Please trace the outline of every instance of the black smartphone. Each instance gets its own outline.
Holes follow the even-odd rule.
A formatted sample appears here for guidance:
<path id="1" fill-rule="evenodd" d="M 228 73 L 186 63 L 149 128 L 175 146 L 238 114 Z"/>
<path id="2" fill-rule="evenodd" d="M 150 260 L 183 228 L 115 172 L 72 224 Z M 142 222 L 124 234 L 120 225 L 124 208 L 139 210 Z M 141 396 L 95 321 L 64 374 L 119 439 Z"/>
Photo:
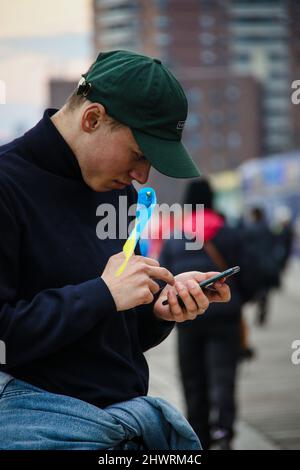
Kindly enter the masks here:
<path id="1" fill-rule="evenodd" d="M 235 267 L 230 268 L 217 275 L 200 283 L 199 284 L 201 288 L 203 287 L 207 287 L 213 284 L 219 280 L 219 279 L 226 278 L 233 275 L 240 271 L 240 267 L 239 266 L 235 266 Z"/>
<path id="2" fill-rule="evenodd" d="M 220 279 L 225 278 L 227 278 L 239 272 L 240 271 L 240 267 L 239 266 L 235 266 L 235 267 L 230 268 L 200 283 L 199 284 L 200 287 L 205 289 L 212 285 Z M 185 307 L 185 306 L 181 298 L 177 294 L 177 298 L 179 303 L 181 307 Z M 161 304 L 166 305 L 168 304 L 168 300 L 164 300 Z"/>

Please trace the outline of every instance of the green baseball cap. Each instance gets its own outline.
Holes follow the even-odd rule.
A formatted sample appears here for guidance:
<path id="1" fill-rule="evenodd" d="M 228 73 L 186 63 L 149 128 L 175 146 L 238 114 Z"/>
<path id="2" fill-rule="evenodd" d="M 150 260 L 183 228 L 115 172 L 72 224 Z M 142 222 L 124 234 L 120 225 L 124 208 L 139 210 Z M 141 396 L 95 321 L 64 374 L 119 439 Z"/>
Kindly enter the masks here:
<path id="1" fill-rule="evenodd" d="M 166 175 L 177 178 L 185 178 L 196 177 L 200 175 L 198 168 L 188 153 L 181 140 L 188 109 L 187 100 L 181 85 L 168 69 L 157 59 L 142 55 L 129 51 L 118 50 L 99 54 L 95 62 L 79 82 L 77 94 L 82 95 L 92 102 L 99 102 L 104 106 L 108 115 L 130 128 L 139 146 L 147 159 L 155 169 Z"/>

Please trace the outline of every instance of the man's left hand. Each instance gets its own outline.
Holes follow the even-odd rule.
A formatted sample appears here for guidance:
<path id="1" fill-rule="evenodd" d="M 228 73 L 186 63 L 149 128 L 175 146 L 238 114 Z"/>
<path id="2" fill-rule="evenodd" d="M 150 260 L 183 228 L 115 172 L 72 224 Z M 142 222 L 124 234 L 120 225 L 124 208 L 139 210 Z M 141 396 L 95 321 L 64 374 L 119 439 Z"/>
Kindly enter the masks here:
<path id="1" fill-rule="evenodd" d="M 195 319 L 198 315 L 202 315 L 207 309 L 211 302 L 228 302 L 231 297 L 229 286 L 224 283 L 224 279 L 213 284 L 214 291 L 207 289 L 201 289 L 199 283 L 216 275 L 219 272 L 210 272 L 204 273 L 196 271 L 192 271 L 175 275 L 175 286 L 166 285 L 162 291 L 153 308 L 154 313 L 159 319 L 178 322 L 182 322 Z M 181 307 L 176 297 L 177 293 L 185 303 L 185 308 Z M 167 299 L 169 305 L 162 305 L 162 302 Z"/>

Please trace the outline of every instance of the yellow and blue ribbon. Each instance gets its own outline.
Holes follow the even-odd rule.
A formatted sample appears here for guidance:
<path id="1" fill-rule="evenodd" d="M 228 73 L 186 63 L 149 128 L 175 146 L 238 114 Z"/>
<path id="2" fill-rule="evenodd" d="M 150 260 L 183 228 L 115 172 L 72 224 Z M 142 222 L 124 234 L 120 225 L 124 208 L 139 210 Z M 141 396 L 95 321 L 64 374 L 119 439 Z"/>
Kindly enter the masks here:
<path id="1" fill-rule="evenodd" d="M 136 216 L 133 230 L 127 240 L 123 246 L 123 251 L 125 255 L 125 259 L 124 261 L 116 273 L 116 277 L 117 276 L 121 275 L 125 268 L 130 258 L 134 252 L 134 250 L 147 224 L 150 219 L 156 204 L 156 195 L 154 189 L 149 187 L 139 189 L 137 203 Z"/>

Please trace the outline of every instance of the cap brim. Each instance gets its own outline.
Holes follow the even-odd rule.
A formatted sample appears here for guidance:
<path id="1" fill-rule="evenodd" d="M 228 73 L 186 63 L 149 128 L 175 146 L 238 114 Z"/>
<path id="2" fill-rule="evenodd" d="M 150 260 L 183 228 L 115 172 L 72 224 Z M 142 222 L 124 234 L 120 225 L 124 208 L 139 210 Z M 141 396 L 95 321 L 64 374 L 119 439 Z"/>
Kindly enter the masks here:
<path id="1" fill-rule="evenodd" d="M 189 155 L 181 141 L 173 141 L 157 138 L 135 129 L 131 129 L 134 136 L 141 150 L 154 168 L 161 173 L 168 176 L 178 178 L 187 178 L 198 177 L 201 175 L 195 163 Z"/>

